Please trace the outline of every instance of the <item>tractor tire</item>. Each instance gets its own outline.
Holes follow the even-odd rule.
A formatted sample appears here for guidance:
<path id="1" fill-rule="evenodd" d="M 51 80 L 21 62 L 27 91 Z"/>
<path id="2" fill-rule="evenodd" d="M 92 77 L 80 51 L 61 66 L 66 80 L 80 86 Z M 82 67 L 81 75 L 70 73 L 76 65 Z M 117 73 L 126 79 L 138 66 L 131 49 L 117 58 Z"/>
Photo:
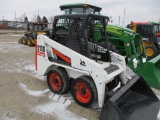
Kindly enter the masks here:
<path id="1" fill-rule="evenodd" d="M 28 46 L 34 46 L 33 41 L 32 43 L 33 38 L 29 37 L 28 36 L 28 41 L 27 42 Z"/>
<path id="2" fill-rule="evenodd" d="M 27 45 L 27 37 L 25 35 L 22 39 L 22 43 L 25 45 Z"/>
<path id="3" fill-rule="evenodd" d="M 20 38 L 18 42 L 20 44 L 22 44 L 22 38 Z"/>
<path id="4" fill-rule="evenodd" d="M 88 106 L 92 105 L 97 99 L 97 90 L 95 85 L 93 81 L 90 77 L 82 76 L 84 77 L 80 77 L 72 81 L 71 86 L 71 92 L 73 97 L 77 104 L 78 103 L 80 105 L 85 107 Z"/>
<path id="5" fill-rule="evenodd" d="M 149 59 L 151 59 L 157 56 L 158 55 L 158 51 L 156 47 L 154 46 L 145 46 L 146 54 Z"/>
<path id="6" fill-rule="evenodd" d="M 58 94 L 62 94 L 66 92 L 68 90 L 69 86 L 69 77 L 67 73 L 64 69 L 61 68 L 57 68 L 57 69 L 49 71 L 47 75 L 47 83 L 49 87 L 49 89 L 53 92 Z"/>

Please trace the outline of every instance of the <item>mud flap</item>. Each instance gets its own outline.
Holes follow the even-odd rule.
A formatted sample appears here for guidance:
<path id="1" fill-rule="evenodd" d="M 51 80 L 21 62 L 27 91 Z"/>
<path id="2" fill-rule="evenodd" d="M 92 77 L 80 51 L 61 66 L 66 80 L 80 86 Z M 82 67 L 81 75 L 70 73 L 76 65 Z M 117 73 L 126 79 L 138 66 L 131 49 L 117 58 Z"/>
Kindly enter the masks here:
<path id="1" fill-rule="evenodd" d="M 156 120 L 159 111 L 160 105 L 159 99 L 157 97 L 151 89 L 143 79 L 138 76 L 135 76 L 133 79 L 117 91 L 111 98 L 107 100 L 102 109 L 100 116 L 100 120 Z"/>

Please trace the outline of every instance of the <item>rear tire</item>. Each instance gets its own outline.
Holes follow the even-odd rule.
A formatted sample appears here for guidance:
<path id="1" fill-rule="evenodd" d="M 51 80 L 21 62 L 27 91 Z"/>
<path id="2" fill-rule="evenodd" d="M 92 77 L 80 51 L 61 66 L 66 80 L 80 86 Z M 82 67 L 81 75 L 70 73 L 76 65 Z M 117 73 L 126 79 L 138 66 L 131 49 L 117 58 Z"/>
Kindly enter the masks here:
<path id="1" fill-rule="evenodd" d="M 158 55 L 158 51 L 156 47 L 154 46 L 145 46 L 146 53 L 147 57 L 151 59 L 152 58 L 156 57 Z"/>
<path id="2" fill-rule="evenodd" d="M 77 103 L 82 106 L 89 106 L 94 103 L 97 99 L 97 90 L 95 85 L 93 81 L 90 77 L 82 76 L 84 77 L 80 77 L 72 81 L 71 86 L 71 92 L 73 97 L 76 102 Z"/>
<path id="3" fill-rule="evenodd" d="M 58 94 L 62 94 L 66 92 L 68 90 L 69 84 L 69 77 L 67 73 L 64 69 L 60 68 L 57 68 L 57 69 L 49 71 L 47 75 L 47 83 L 51 91 Z"/>
<path id="4" fill-rule="evenodd" d="M 22 43 L 25 45 L 27 45 L 27 37 L 25 35 L 22 39 Z"/>
<path id="5" fill-rule="evenodd" d="M 34 46 L 33 41 L 32 43 L 33 38 L 29 37 L 28 36 L 28 41 L 27 42 L 28 46 Z"/>

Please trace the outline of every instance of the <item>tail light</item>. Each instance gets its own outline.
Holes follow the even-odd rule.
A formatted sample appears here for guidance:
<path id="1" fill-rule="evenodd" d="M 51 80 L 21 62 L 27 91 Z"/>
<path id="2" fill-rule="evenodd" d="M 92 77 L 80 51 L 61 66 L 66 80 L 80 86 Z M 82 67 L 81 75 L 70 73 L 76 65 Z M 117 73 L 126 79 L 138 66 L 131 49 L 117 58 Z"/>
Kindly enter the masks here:
<path id="1" fill-rule="evenodd" d="M 156 36 L 159 37 L 160 37 L 160 33 L 156 33 Z"/>

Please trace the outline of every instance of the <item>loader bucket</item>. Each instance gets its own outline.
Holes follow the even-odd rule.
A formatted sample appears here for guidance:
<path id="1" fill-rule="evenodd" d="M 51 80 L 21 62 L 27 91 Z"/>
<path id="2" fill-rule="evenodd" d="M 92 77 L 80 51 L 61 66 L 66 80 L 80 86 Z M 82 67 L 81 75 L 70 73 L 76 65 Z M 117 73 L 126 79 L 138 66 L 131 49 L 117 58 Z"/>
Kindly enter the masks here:
<path id="1" fill-rule="evenodd" d="M 125 85 L 116 93 L 109 99 L 107 101 L 104 105 L 101 112 L 100 116 L 100 120 L 157 120 L 157 116 L 159 111 L 160 105 L 160 103 L 158 99 L 151 89 L 143 79 L 138 76 L 135 76 L 132 80 Z"/>
<path id="2" fill-rule="evenodd" d="M 155 88 L 160 89 L 160 55 L 158 55 L 158 56 L 152 59 L 147 62 L 143 63 L 142 66 L 140 65 L 138 70 L 137 73 L 139 75 L 143 77 L 146 82 L 147 82 L 150 87 L 154 87 Z"/>
<path id="3" fill-rule="evenodd" d="M 18 42 L 18 43 L 22 44 L 22 38 L 20 38 Z"/>

